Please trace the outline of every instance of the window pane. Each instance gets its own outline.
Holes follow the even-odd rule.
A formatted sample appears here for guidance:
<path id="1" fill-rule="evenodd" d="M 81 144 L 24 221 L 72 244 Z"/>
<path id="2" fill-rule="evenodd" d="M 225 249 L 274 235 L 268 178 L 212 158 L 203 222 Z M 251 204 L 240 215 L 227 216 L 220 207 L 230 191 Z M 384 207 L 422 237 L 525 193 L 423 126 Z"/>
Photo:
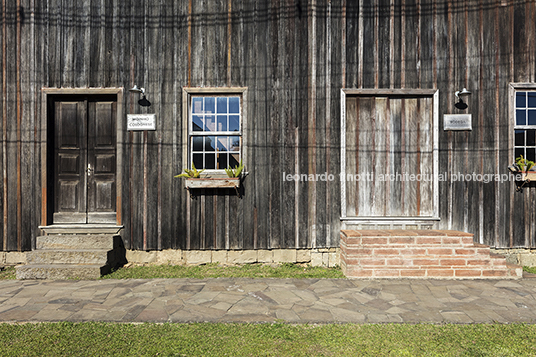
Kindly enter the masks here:
<path id="1" fill-rule="evenodd" d="M 218 169 L 223 169 L 228 168 L 228 154 L 226 153 L 219 153 L 218 156 L 218 162 L 217 160 L 218 165 Z"/>
<path id="2" fill-rule="evenodd" d="M 208 136 L 206 137 L 205 138 L 205 151 L 216 151 L 216 146 L 215 137 L 213 136 Z"/>
<path id="3" fill-rule="evenodd" d="M 528 125 L 536 125 L 536 110 L 528 110 Z"/>
<path id="4" fill-rule="evenodd" d="M 521 156 L 522 154 L 525 158 L 524 148 L 515 148 L 515 158 L 517 158 Z"/>
<path id="5" fill-rule="evenodd" d="M 526 110 L 516 110 L 516 125 L 526 125 Z"/>
<path id="6" fill-rule="evenodd" d="M 526 133 L 527 137 L 526 138 L 526 146 L 536 146 L 536 130 L 527 130 Z M 517 139 L 516 141 L 516 147 L 517 145 Z M 516 135 L 517 137 L 517 134 Z"/>
<path id="7" fill-rule="evenodd" d="M 232 154 L 230 155 L 229 156 L 229 167 L 234 169 L 235 167 L 239 166 L 239 154 Z"/>
<path id="8" fill-rule="evenodd" d="M 204 138 L 200 136 L 195 136 L 191 139 L 193 139 L 193 151 L 203 151 L 203 140 Z"/>
<path id="9" fill-rule="evenodd" d="M 528 101 L 528 107 L 531 108 L 536 108 L 536 92 L 529 92 L 527 93 Z"/>
<path id="10" fill-rule="evenodd" d="M 205 113 L 215 113 L 215 98 L 213 97 L 209 97 L 205 98 Z"/>
<path id="11" fill-rule="evenodd" d="M 523 130 L 515 130 L 515 146 L 524 146 L 525 144 L 524 135 L 525 131 Z"/>
<path id="12" fill-rule="evenodd" d="M 239 116 L 235 115 L 230 115 L 229 118 L 229 131 L 239 131 L 240 129 L 239 120 Z"/>
<path id="13" fill-rule="evenodd" d="M 193 131 L 203 131 L 203 127 L 202 116 L 193 115 L 192 118 L 193 125 L 192 128 Z"/>
<path id="14" fill-rule="evenodd" d="M 229 100 L 229 113 L 239 113 L 240 106 L 239 99 L 238 97 L 230 97 Z"/>
<path id="15" fill-rule="evenodd" d="M 220 131 L 227 131 L 227 116 L 218 115 L 217 120 L 218 125 L 217 126 L 217 130 Z"/>
<path id="16" fill-rule="evenodd" d="M 536 149 L 534 148 L 526 148 L 526 156 L 524 156 L 527 160 L 534 161 L 535 161 L 536 155 Z"/>
<path id="17" fill-rule="evenodd" d="M 526 106 L 526 92 L 517 92 L 516 95 L 516 107 L 519 108 L 525 108 Z"/>
<path id="18" fill-rule="evenodd" d="M 227 97 L 218 97 L 217 100 L 217 113 L 227 113 Z"/>
<path id="19" fill-rule="evenodd" d="M 216 167 L 215 154 L 213 153 L 207 153 L 209 154 L 205 154 L 205 169 L 215 169 Z"/>
<path id="20" fill-rule="evenodd" d="M 203 154 L 195 154 L 194 152 L 193 157 L 193 162 L 194 166 L 198 169 L 202 169 L 204 167 L 203 162 Z"/>
<path id="21" fill-rule="evenodd" d="M 215 131 L 215 117 L 213 116 L 205 116 L 205 131 Z"/>
<path id="22" fill-rule="evenodd" d="M 230 144 L 230 151 L 239 151 L 240 147 L 240 137 L 236 136 L 231 136 L 230 138 L 229 136 Z"/>
<path id="23" fill-rule="evenodd" d="M 198 98 L 192 98 L 192 113 L 203 113 L 203 98 L 196 97 Z"/>
<path id="24" fill-rule="evenodd" d="M 228 137 L 222 136 L 224 137 L 218 137 L 218 151 L 228 151 Z"/>

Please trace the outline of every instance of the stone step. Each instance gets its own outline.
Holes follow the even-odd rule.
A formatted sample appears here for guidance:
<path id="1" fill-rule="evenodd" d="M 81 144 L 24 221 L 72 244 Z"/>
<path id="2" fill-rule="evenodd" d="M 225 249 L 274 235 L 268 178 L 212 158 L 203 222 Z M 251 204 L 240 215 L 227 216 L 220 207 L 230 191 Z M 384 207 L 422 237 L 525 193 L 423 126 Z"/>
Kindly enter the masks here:
<path id="1" fill-rule="evenodd" d="M 40 236 L 36 238 L 36 249 L 40 250 L 44 249 L 115 249 L 120 243 L 119 241 L 122 237 L 111 235 L 48 235 L 46 236 Z"/>
<path id="2" fill-rule="evenodd" d="M 103 275 L 108 274 L 112 269 L 107 265 L 93 265 L 49 264 L 41 265 L 35 264 L 37 265 L 25 265 L 16 267 L 16 275 L 17 279 L 47 279 L 51 280 L 72 279 L 96 279 Z"/>
<path id="3" fill-rule="evenodd" d="M 104 265 L 110 262 L 114 261 L 114 251 L 107 249 L 93 249 L 89 250 L 79 249 L 74 250 L 70 249 L 66 250 L 36 250 L 26 253 L 27 260 L 27 264 L 75 264 L 90 265 L 95 264 L 100 265 Z"/>

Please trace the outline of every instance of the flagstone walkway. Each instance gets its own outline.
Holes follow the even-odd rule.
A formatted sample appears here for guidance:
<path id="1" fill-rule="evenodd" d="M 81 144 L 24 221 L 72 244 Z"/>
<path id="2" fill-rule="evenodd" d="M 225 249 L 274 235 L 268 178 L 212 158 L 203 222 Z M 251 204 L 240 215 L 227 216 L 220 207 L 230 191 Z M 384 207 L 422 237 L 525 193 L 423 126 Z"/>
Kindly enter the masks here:
<path id="1" fill-rule="evenodd" d="M 506 280 L 356 280 L 334 279 L 261 279 L 222 278 L 205 280 L 187 279 L 118 280 L 72 281 L 9 280 L 0 281 L 0 322 L 65 321 L 168 322 L 266 322 L 283 321 L 291 323 L 385 323 L 389 322 L 428 323 L 512 323 L 517 322 L 536 323 L 536 279 Z"/>

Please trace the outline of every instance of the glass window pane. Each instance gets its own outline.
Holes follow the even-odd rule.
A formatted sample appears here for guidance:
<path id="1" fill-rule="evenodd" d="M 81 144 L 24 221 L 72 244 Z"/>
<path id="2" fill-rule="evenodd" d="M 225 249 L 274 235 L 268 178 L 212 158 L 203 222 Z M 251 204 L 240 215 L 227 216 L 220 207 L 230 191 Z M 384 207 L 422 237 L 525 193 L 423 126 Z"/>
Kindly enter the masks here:
<path id="1" fill-rule="evenodd" d="M 525 108 L 526 106 L 526 92 L 516 92 L 516 107 L 519 108 Z"/>
<path id="2" fill-rule="evenodd" d="M 528 106 L 530 108 L 536 108 L 536 92 L 527 92 Z"/>
<path id="3" fill-rule="evenodd" d="M 192 113 L 203 113 L 203 98 L 197 97 L 196 98 L 192 98 Z"/>
<path id="4" fill-rule="evenodd" d="M 516 110 L 516 125 L 526 125 L 526 110 Z"/>
<path id="5" fill-rule="evenodd" d="M 215 131 L 215 117 L 213 116 L 205 116 L 205 131 Z"/>
<path id="6" fill-rule="evenodd" d="M 515 148 L 515 158 L 517 158 L 521 156 L 522 154 L 525 158 L 524 148 Z"/>
<path id="7" fill-rule="evenodd" d="M 536 130 L 527 130 L 526 133 L 526 146 L 536 146 Z M 515 145 L 517 146 L 517 139 Z"/>
<path id="8" fill-rule="evenodd" d="M 217 113 L 228 113 L 227 108 L 227 97 L 218 97 L 217 100 Z"/>
<path id="9" fill-rule="evenodd" d="M 220 136 L 219 138 L 218 136 L 218 151 L 228 151 L 228 137 L 224 136 Z"/>
<path id="10" fill-rule="evenodd" d="M 193 151 L 203 151 L 203 139 L 205 139 L 201 136 L 194 136 L 192 139 L 193 143 L 192 148 Z"/>
<path id="11" fill-rule="evenodd" d="M 229 136 L 230 144 L 230 151 L 239 151 L 240 149 L 240 137 L 238 136 L 231 136 L 230 138 Z"/>
<path id="12" fill-rule="evenodd" d="M 229 131 L 239 131 L 240 129 L 240 125 L 239 116 L 235 115 L 230 115 L 229 118 Z"/>
<path id="13" fill-rule="evenodd" d="M 215 153 L 209 153 L 205 154 L 205 169 L 216 169 L 216 166 Z"/>
<path id="14" fill-rule="evenodd" d="M 196 168 L 196 169 L 200 169 L 204 168 L 203 159 L 203 154 L 195 154 L 194 152 L 193 157 L 193 163 Z"/>
<path id="15" fill-rule="evenodd" d="M 217 168 L 222 170 L 226 168 L 228 168 L 228 154 L 226 153 L 218 153 L 218 158 L 217 162 L 218 166 Z"/>
<path id="16" fill-rule="evenodd" d="M 206 137 L 205 138 L 205 151 L 216 151 L 216 144 L 215 137 L 213 136 L 208 136 Z"/>
<path id="17" fill-rule="evenodd" d="M 220 131 L 227 131 L 227 116 L 218 115 L 217 118 L 217 130 Z"/>
<path id="18" fill-rule="evenodd" d="M 525 142 L 524 137 L 525 131 L 523 130 L 515 130 L 515 146 L 525 146 Z"/>
<path id="19" fill-rule="evenodd" d="M 232 154 L 230 155 L 229 156 L 229 167 L 234 169 L 235 167 L 239 166 L 239 160 L 240 162 L 239 154 Z"/>
<path id="20" fill-rule="evenodd" d="M 526 156 L 524 156 L 527 160 L 534 161 L 535 161 L 536 157 L 536 149 L 534 148 L 526 148 Z"/>
<path id="21" fill-rule="evenodd" d="M 528 110 L 528 125 L 536 125 L 536 110 Z"/>
<path id="22" fill-rule="evenodd" d="M 205 108 L 204 112 L 207 113 L 215 113 L 215 98 L 213 97 L 206 97 L 205 100 Z"/>
<path id="23" fill-rule="evenodd" d="M 192 130 L 195 131 L 203 131 L 203 125 L 202 116 L 193 115 L 192 118 L 193 125 L 192 126 Z"/>
<path id="24" fill-rule="evenodd" d="M 229 113 L 239 113 L 240 105 L 239 98 L 237 97 L 230 97 L 229 100 Z"/>

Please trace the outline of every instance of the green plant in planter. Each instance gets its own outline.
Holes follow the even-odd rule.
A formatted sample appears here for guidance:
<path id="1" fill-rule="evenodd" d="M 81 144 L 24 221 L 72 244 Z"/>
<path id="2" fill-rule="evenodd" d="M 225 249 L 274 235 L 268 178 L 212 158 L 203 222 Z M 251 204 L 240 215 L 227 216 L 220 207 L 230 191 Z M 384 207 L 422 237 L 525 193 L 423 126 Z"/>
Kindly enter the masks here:
<path id="1" fill-rule="evenodd" d="M 226 168 L 224 169 L 228 176 L 228 177 L 233 178 L 239 178 L 244 168 L 242 161 L 241 159 L 240 162 L 238 166 L 235 166 L 235 168 Z"/>
<path id="2" fill-rule="evenodd" d="M 528 160 L 523 157 L 523 155 L 520 155 L 519 157 L 515 159 L 515 165 L 519 171 L 526 172 L 526 171 L 530 171 L 533 166 L 534 168 L 535 163 L 532 161 Z"/>
<path id="3" fill-rule="evenodd" d="M 175 177 L 194 178 L 199 178 L 201 173 L 205 170 L 204 169 L 200 170 L 198 170 L 196 169 L 194 164 L 192 162 L 192 169 L 186 169 L 188 168 L 183 169 L 184 172 L 178 175 L 174 176 Z"/>

